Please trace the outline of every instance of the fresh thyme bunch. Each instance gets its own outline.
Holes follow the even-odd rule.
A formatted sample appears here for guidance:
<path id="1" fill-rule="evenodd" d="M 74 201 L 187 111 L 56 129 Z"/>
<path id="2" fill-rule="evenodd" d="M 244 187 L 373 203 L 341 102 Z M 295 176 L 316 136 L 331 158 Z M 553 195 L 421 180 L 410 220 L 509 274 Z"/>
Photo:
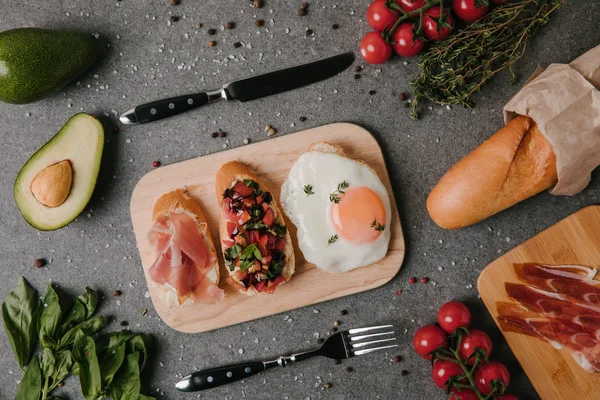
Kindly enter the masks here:
<path id="1" fill-rule="evenodd" d="M 493 9 L 486 17 L 457 32 L 444 41 L 432 43 L 428 50 L 420 55 L 419 64 L 421 71 L 413 81 L 412 117 L 418 119 L 419 107 L 425 98 L 439 104 L 460 104 L 468 108 L 472 105 L 471 98 L 489 80 L 499 72 L 507 68 L 511 71 L 511 82 L 517 80 L 512 65 L 522 57 L 526 49 L 528 40 L 533 36 L 539 27 L 547 23 L 550 15 L 567 0 L 519 0 Z"/>

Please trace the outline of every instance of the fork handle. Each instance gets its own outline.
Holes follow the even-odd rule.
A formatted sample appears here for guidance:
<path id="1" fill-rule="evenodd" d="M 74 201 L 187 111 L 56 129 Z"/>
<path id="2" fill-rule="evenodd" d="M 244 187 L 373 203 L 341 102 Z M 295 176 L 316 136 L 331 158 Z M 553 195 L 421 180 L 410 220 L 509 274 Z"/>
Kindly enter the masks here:
<path id="1" fill-rule="evenodd" d="M 278 366 L 285 367 L 288 363 L 301 361 L 319 354 L 318 351 L 308 351 L 287 356 L 283 356 L 271 361 L 263 361 L 242 363 L 199 371 L 185 377 L 175 385 L 179 391 L 190 392 L 205 390 L 217 387 L 229 383 L 244 379 L 257 374 L 269 368 Z"/>

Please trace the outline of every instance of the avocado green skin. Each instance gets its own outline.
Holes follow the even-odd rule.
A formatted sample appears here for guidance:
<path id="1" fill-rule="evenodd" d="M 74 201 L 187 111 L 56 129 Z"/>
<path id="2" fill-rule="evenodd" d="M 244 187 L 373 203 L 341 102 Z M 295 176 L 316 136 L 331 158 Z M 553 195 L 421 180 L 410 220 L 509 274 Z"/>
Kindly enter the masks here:
<path id="1" fill-rule="evenodd" d="M 95 40 L 88 34 L 33 28 L 20 28 L 11 30 L 0 32 L 0 100 L 8 103 L 21 104 L 33 102 L 54 91 L 59 90 L 91 67 L 99 59 L 99 49 Z"/>

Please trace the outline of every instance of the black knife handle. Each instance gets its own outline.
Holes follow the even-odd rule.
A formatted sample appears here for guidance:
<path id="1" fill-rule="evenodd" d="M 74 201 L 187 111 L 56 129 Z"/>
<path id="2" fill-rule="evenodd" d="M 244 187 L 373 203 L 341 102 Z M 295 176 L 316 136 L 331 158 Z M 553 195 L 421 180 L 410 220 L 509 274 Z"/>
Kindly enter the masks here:
<path id="1" fill-rule="evenodd" d="M 148 103 L 135 107 L 135 115 L 139 123 L 144 123 L 151 122 L 176 115 L 196 108 L 206 104 L 209 102 L 209 97 L 207 93 L 203 92 L 200 93 L 175 97 L 160 100 Z"/>
<path id="2" fill-rule="evenodd" d="M 244 379 L 257 374 L 265 370 L 267 366 L 262 362 L 250 362 L 204 370 L 196 372 L 184 378 L 187 384 L 180 387 L 176 386 L 179 390 L 188 392 L 205 390 L 213 388 L 232 382 Z"/>

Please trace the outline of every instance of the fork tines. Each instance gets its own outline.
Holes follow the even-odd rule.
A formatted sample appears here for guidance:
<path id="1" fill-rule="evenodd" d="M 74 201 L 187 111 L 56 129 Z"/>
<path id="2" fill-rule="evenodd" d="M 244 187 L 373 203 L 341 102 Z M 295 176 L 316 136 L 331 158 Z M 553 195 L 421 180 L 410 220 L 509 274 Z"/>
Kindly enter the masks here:
<path id="1" fill-rule="evenodd" d="M 364 355 L 375 351 L 393 348 L 399 346 L 395 343 L 389 343 L 397 341 L 396 340 L 393 329 L 393 325 L 382 325 L 384 326 L 379 326 L 351 329 L 347 331 L 346 340 L 351 355 Z M 369 333 L 369 332 L 379 330 L 385 332 L 381 332 Z M 380 338 L 382 337 L 392 335 L 392 337 Z M 378 339 L 365 341 L 372 338 L 376 338 Z"/>

